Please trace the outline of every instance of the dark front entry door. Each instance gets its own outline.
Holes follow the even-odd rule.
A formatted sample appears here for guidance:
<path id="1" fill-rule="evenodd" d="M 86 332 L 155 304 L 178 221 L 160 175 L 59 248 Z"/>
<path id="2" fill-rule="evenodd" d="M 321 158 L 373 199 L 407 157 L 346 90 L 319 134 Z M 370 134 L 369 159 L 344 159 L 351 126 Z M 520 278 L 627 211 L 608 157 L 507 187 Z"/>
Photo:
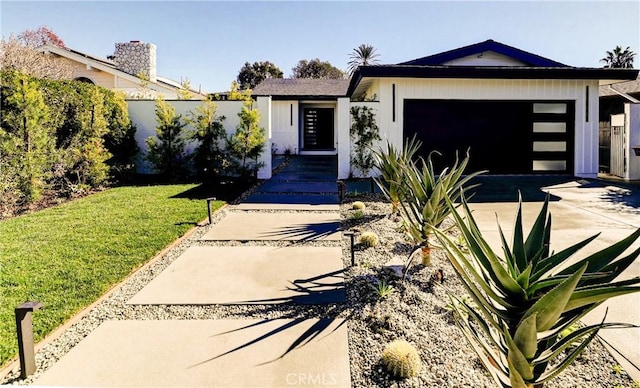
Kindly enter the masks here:
<path id="1" fill-rule="evenodd" d="M 334 108 L 304 108 L 303 113 L 303 139 L 302 150 L 334 150 Z"/>

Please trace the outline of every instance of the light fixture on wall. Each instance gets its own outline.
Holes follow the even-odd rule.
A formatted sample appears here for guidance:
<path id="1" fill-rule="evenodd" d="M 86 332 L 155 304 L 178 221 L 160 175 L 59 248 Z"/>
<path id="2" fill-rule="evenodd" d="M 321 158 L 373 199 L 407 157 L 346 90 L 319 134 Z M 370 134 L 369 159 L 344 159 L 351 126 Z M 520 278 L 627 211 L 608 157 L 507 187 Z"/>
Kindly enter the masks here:
<path id="1" fill-rule="evenodd" d="M 636 156 L 640 156 L 640 145 L 635 145 L 637 146 L 633 146 L 632 149 L 633 149 Z"/>

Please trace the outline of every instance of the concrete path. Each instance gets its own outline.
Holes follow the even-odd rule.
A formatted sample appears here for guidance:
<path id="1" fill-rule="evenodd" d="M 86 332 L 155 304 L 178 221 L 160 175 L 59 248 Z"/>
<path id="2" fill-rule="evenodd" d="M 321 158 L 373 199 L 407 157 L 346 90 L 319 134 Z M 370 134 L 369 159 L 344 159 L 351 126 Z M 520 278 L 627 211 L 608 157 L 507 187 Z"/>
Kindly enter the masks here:
<path id="1" fill-rule="evenodd" d="M 130 304 L 199 304 L 203 305 L 218 304 L 259 304 L 282 303 L 310 304 L 341 303 L 345 300 L 342 254 L 341 247 L 286 247 L 282 248 L 259 246 L 223 247 L 195 246 L 190 248 L 128 302 Z"/>
<path id="2" fill-rule="evenodd" d="M 345 302 L 339 207 L 337 195 L 336 157 L 293 158 L 271 181 L 267 181 L 243 204 L 228 207 L 226 216 L 215 225 L 126 303 L 144 308 L 151 305 L 232 305 L 249 304 L 276 305 L 285 303 L 300 305 L 319 305 Z M 280 319 L 109 321 L 102 324 L 36 381 L 37 385 L 57 386 L 216 387 L 276 387 L 291 386 L 322 387 L 326 386 L 347 387 L 351 386 L 347 332 L 345 321 L 322 316 L 307 319 Z M 222 246 L 211 246 L 211 240 Z M 237 241 L 250 243 L 238 246 Z"/>
<path id="3" fill-rule="evenodd" d="M 74 348 L 35 383 L 40 386 L 123 387 L 282 387 L 291 386 L 322 387 L 327 386 L 350 387 L 349 362 L 343 358 L 348 354 L 346 326 L 342 320 L 319 319 L 279 320 L 175 320 L 153 321 L 107 321 Z"/>

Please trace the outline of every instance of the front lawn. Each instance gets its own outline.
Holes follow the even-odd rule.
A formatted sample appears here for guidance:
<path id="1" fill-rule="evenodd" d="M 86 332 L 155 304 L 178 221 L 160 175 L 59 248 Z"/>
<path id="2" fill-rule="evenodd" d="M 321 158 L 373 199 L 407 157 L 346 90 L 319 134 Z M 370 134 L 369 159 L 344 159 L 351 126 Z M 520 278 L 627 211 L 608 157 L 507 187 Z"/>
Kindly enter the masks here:
<path id="1" fill-rule="evenodd" d="M 38 341 L 83 308 L 91 304 L 113 286 L 207 216 L 206 205 L 201 196 L 189 195 L 197 190 L 195 185 L 166 185 L 162 186 L 126 187 L 115 188 L 49 209 L 0 222 L 0 358 L 0 367 L 17 354 L 14 308 L 25 301 L 41 301 L 45 307 L 34 314 L 34 335 Z M 213 208 L 218 209 L 224 202 L 216 201 Z"/>

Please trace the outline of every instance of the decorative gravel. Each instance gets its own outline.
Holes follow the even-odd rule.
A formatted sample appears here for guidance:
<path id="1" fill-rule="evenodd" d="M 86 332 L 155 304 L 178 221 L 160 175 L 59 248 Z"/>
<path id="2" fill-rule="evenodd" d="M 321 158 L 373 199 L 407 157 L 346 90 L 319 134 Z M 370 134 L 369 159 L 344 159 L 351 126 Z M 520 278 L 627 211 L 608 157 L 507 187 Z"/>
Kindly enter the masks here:
<path id="1" fill-rule="evenodd" d="M 340 242 L 319 242 L 307 241 L 301 244 L 312 246 L 342 246 L 347 294 L 347 303 L 314 306 L 276 305 L 191 306 L 177 305 L 126 305 L 127 301 L 147 284 L 191 245 L 229 246 L 248 245 L 286 246 L 293 245 L 299 246 L 301 242 L 277 241 L 222 242 L 198 241 L 207 231 L 210 225 L 198 226 L 192 234 L 149 265 L 140 269 L 111 294 L 61 335 L 44 346 L 36 355 L 37 373 L 26 380 L 20 380 L 18 367 L 7 375 L 0 383 L 23 385 L 30 384 L 103 322 L 109 320 L 126 320 L 254 318 L 303 318 L 336 317 L 348 319 L 348 326 L 352 385 L 356 387 L 388 386 L 401 387 L 491 387 L 495 386 L 453 321 L 444 287 L 462 295 L 464 290 L 441 253 L 434 253 L 431 266 L 414 265 L 410 268 L 410 280 L 397 280 L 382 272 L 382 265 L 392 258 L 406 258 L 411 249 L 399 231 L 400 222 L 389 217 L 390 205 L 373 195 L 348 198 L 365 202 L 366 207 L 361 218 L 357 216 L 349 203 L 340 206 L 344 229 L 376 232 L 381 243 L 373 248 L 355 247 L 356 265 L 351 267 L 350 239 L 346 237 Z M 614 371 L 615 361 L 598 341 L 594 341 L 570 368 L 545 386 L 552 387 L 634 387 L 633 382 L 627 373 Z M 385 345 L 395 339 L 404 339 L 417 347 L 423 363 L 419 376 L 406 380 L 396 380 L 385 371 L 381 363 L 381 355 Z M 382 299 L 371 288 L 379 280 L 386 280 L 395 290 Z M 213 223 L 219 222 L 229 211 L 234 211 L 231 206 L 214 214 Z M 435 274 L 442 269 L 442 281 Z"/>

